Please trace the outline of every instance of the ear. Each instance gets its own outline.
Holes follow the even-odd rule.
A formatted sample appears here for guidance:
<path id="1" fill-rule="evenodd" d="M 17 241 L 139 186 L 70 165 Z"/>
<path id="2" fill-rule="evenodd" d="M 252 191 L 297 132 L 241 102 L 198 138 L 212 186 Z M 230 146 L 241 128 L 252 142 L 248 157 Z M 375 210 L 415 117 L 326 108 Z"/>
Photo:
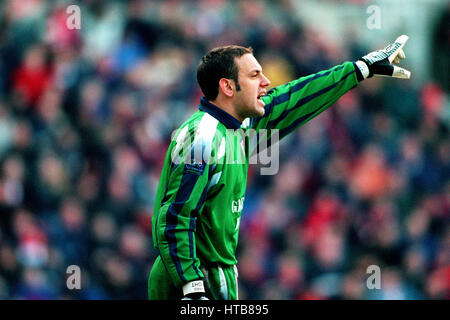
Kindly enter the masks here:
<path id="1" fill-rule="evenodd" d="M 233 81 L 229 79 L 223 78 L 222 77 L 219 81 L 219 90 L 223 92 L 225 96 L 230 97 L 232 97 L 234 94 L 234 90 L 235 90 Z"/>

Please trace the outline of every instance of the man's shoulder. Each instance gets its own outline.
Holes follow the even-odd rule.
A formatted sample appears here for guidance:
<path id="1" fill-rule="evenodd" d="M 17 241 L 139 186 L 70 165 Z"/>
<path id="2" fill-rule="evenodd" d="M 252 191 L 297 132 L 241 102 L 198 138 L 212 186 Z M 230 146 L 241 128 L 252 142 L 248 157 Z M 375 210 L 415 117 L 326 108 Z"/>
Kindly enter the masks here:
<path id="1" fill-rule="evenodd" d="M 222 141 L 224 134 L 221 127 L 222 124 L 215 118 L 206 112 L 199 111 L 195 113 L 178 128 L 174 136 L 173 136 L 170 148 L 171 156 L 174 162 L 187 161 L 195 163 L 200 163 L 208 160 L 212 153 L 214 153 L 217 146 L 213 141 Z"/>
<path id="2" fill-rule="evenodd" d="M 176 130 L 176 134 L 174 135 L 172 140 L 179 141 L 188 138 L 194 143 L 194 140 L 206 142 L 212 142 L 214 137 L 221 134 L 224 128 L 223 124 L 221 123 L 215 118 L 206 112 L 199 110 L 193 114 Z"/>

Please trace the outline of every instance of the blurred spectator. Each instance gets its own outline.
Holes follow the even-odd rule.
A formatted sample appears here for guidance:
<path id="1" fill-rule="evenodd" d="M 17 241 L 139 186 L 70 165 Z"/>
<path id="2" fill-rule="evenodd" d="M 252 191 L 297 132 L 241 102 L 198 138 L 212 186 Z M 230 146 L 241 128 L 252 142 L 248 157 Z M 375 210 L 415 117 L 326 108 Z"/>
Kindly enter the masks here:
<path id="1" fill-rule="evenodd" d="M 448 72 L 441 72 L 444 70 L 450 70 L 450 42 L 449 38 L 450 30 L 450 3 L 447 2 L 446 8 L 443 9 L 434 25 L 432 39 L 432 51 L 433 63 L 431 64 L 433 67 L 433 76 L 448 93 L 450 89 L 450 78 Z"/>
<path id="2" fill-rule="evenodd" d="M 42 45 L 36 45 L 29 48 L 25 54 L 25 57 L 22 65 L 16 70 L 13 78 L 14 80 L 14 90 L 21 95 L 22 95 L 26 103 L 30 105 L 34 105 L 40 97 L 44 91 L 49 85 L 52 79 L 52 74 L 50 69 L 46 64 L 46 48 Z"/>
<path id="3" fill-rule="evenodd" d="M 0 267 L 0 299 L 146 299 L 148 272 L 157 255 L 152 245 L 151 224 L 155 193 L 166 150 L 174 130 L 196 109 L 201 93 L 196 83 L 195 74 L 199 59 L 209 48 L 232 43 L 252 47 L 266 74 L 275 86 L 356 58 L 368 51 L 360 41 L 360 30 L 348 27 L 344 37 L 337 39 L 299 19 L 295 1 L 234 1 L 212 0 L 186 1 L 78 1 L 82 14 L 82 30 L 66 29 L 66 1 L 9 0 L 0 3 Z M 450 164 L 448 74 L 448 5 L 436 22 L 433 40 L 434 77 L 423 82 L 376 79 L 365 81 L 342 97 L 333 107 L 281 142 L 280 171 L 276 176 L 260 176 L 257 166 L 250 167 L 247 193 L 242 217 L 238 250 L 239 299 L 450 299 Z M 82 273 L 82 290 L 67 290 L 66 285 L 66 267 L 78 264 Z M 381 266 L 381 290 L 369 290 L 366 286 L 369 265 Z"/>

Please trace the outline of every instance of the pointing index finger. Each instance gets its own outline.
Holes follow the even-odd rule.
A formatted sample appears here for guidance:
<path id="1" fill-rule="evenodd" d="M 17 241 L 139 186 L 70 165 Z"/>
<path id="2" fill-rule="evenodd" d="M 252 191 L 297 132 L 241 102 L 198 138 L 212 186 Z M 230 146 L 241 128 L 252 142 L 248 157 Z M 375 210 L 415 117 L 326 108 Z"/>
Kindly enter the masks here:
<path id="1" fill-rule="evenodd" d="M 395 41 L 393 45 L 396 47 L 397 47 L 394 52 L 390 55 L 388 59 L 390 63 L 392 63 L 404 46 L 409 38 L 407 35 L 400 35 Z M 400 58 L 402 58 L 401 56 Z"/>

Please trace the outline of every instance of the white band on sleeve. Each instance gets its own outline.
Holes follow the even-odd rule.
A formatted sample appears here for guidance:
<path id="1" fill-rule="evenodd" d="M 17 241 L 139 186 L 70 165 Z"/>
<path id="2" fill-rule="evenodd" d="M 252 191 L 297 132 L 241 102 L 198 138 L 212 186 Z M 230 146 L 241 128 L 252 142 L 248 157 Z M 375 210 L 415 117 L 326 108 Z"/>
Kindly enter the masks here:
<path id="1" fill-rule="evenodd" d="M 364 78 L 365 80 L 369 75 L 369 69 L 366 63 L 362 61 L 359 60 L 355 62 L 360 71 Z"/>
<path id="2" fill-rule="evenodd" d="M 201 292 L 205 292 L 203 280 L 195 280 L 195 281 L 191 281 L 185 284 L 182 289 L 183 289 L 183 294 L 186 295 L 188 294 Z"/>

